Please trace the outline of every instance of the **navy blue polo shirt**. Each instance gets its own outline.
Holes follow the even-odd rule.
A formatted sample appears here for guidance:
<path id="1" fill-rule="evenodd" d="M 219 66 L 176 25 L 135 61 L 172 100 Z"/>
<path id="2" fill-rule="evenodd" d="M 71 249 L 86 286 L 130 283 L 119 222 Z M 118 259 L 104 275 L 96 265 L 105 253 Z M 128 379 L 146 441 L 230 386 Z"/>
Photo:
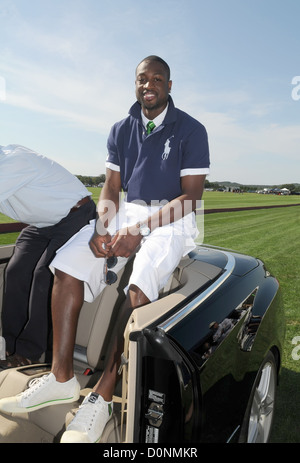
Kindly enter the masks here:
<path id="1" fill-rule="evenodd" d="M 107 168 L 120 171 L 122 187 L 127 194 L 127 202 L 142 200 L 148 204 L 165 200 L 170 201 L 182 194 L 180 178 L 185 175 L 204 175 L 209 173 L 209 151 L 207 134 L 204 126 L 198 121 L 174 106 L 172 98 L 169 96 L 169 107 L 163 123 L 147 136 L 141 119 L 141 105 L 137 102 L 131 107 L 128 117 L 117 123 L 112 128 L 107 142 L 108 152 L 106 164 Z"/>

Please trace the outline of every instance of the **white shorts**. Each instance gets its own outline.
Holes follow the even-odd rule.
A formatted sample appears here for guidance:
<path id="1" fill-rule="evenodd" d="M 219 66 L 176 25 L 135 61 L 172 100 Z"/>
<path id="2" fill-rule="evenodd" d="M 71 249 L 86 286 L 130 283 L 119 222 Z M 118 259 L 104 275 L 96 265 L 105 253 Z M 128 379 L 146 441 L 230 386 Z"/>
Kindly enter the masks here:
<path id="1" fill-rule="evenodd" d="M 192 213 L 177 222 L 155 229 L 148 237 L 144 238 L 135 258 L 128 286 L 133 284 L 140 288 L 150 301 L 157 300 L 159 291 L 163 288 L 182 257 L 192 250 L 195 246 L 194 239 L 198 233 Z M 62 247 L 58 250 L 56 256 L 49 266 L 54 273 L 56 268 L 72 276 L 77 279 L 84 282 L 84 299 L 88 302 L 92 302 L 100 293 L 106 285 L 104 281 L 104 259 L 95 257 L 89 246 L 89 242 L 95 230 L 95 219 L 76 234 Z M 111 235 L 121 228 L 135 224 L 139 221 L 144 220 L 156 210 L 154 208 L 123 202 L 116 217 L 108 229 Z M 128 259 L 119 256 L 117 264 L 112 270 L 117 273 L 123 268 Z"/>

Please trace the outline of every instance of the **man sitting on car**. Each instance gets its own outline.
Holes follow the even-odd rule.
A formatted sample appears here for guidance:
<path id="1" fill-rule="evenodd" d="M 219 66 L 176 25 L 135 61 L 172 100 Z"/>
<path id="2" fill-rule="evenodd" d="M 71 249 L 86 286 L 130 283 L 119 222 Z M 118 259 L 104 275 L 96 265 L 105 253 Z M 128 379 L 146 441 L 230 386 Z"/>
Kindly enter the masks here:
<path id="1" fill-rule="evenodd" d="M 158 293 L 174 270 L 181 258 L 195 247 L 194 240 L 198 234 L 194 211 L 202 195 L 205 178 L 209 171 L 209 151 L 206 131 L 202 124 L 175 107 L 170 96 L 172 83 L 168 64 L 157 56 L 149 56 L 138 65 L 136 71 L 136 93 L 137 101 L 130 110 L 128 117 L 113 126 L 108 139 L 107 178 L 100 197 L 96 226 L 86 226 L 59 251 L 52 264 L 55 270 L 55 281 L 52 295 L 53 341 L 52 372 L 18 397 L 0 400 L 0 410 L 4 412 L 28 412 L 52 404 L 70 402 L 78 399 L 80 387 L 73 370 L 73 353 L 78 316 L 84 299 L 91 302 L 104 287 L 103 266 L 107 257 L 114 256 L 118 259 L 115 271 L 121 268 L 132 254 L 136 252 L 133 268 L 128 287 L 126 300 L 121 308 L 112 338 L 112 345 L 104 372 L 92 392 L 86 399 L 63 435 L 61 442 L 98 442 L 104 428 L 112 413 L 112 399 L 123 349 L 123 332 L 132 310 L 157 299 Z M 120 201 L 121 190 L 125 191 L 125 201 Z"/>

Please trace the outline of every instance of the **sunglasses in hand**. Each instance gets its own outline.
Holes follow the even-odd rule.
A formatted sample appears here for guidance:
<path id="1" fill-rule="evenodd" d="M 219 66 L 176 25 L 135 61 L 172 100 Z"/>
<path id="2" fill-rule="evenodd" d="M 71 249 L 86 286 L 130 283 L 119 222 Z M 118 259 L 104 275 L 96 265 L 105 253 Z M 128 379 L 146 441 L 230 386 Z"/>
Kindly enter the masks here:
<path id="1" fill-rule="evenodd" d="M 111 257 L 105 258 L 104 267 L 104 281 L 107 285 L 111 285 L 115 283 L 117 280 L 117 274 L 111 270 L 111 269 L 115 267 L 118 261 L 117 258 L 118 257 L 112 256 Z"/>

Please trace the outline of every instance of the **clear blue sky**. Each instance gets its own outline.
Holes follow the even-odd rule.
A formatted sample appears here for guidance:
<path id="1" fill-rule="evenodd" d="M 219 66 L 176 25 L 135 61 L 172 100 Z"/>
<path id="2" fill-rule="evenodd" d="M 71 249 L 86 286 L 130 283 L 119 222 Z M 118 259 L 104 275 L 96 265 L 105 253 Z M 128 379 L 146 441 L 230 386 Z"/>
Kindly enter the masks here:
<path id="1" fill-rule="evenodd" d="M 129 108 L 135 101 L 134 76 L 136 65 L 149 54 L 158 54 L 170 64 L 173 83 L 172 94 L 176 106 L 189 113 L 205 125 L 209 136 L 211 155 L 211 170 L 210 181 L 234 181 L 246 184 L 279 184 L 300 182 L 300 99 L 292 98 L 292 90 L 297 97 L 297 85 L 291 83 L 294 77 L 300 76 L 300 37 L 299 30 L 300 0 L 154 0 L 147 2 L 113 0 L 0 0 L 0 145 L 18 143 L 31 148 L 59 162 L 75 174 L 94 175 L 105 173 L 106 141 L 111 125 L 126 116 Z"/>

